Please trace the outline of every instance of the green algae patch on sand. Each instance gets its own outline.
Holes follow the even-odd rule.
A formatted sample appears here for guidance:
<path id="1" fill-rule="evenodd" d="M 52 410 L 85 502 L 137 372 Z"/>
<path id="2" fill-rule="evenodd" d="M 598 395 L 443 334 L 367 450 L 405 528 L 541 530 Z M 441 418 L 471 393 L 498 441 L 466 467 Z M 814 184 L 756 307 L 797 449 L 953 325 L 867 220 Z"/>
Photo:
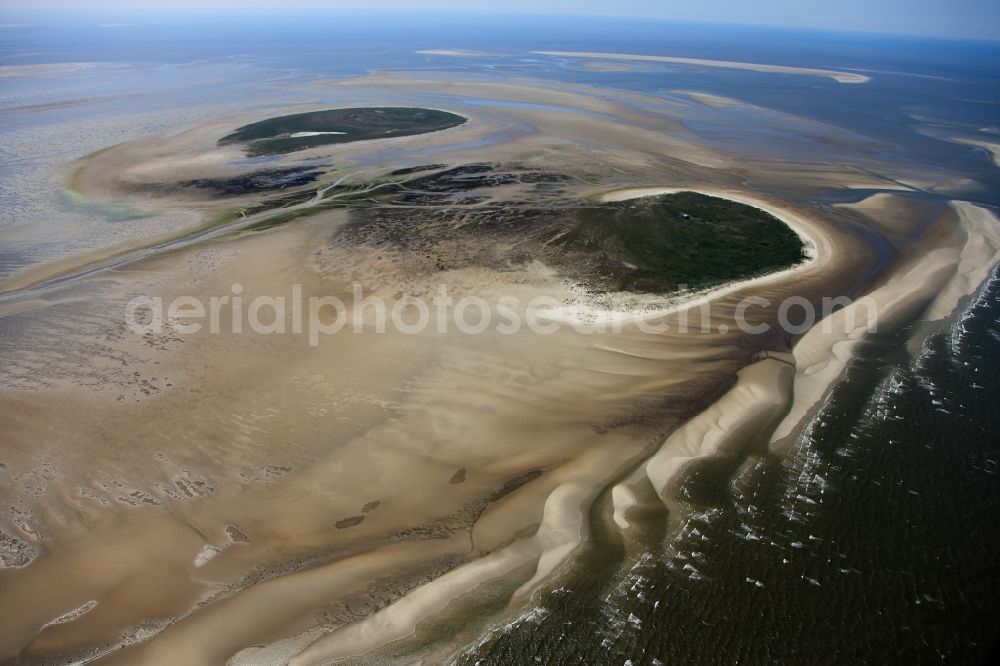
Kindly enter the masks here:
<path id="1" fill-rule="evenodd" d="M 59 190 L 58 194 L 60 203 L 63 209 L 74 212 L 78 212 L 101 217 L 110 222 L 116 223 L 155 217 L 156 213 L 138 210 L 130 205 L 112 202 L 93 201 L 72 187 L 76 183 L 70 183 L 70 186 Z M 75 173 L 71 180 L 75 177 Z"/>
<path id="2" fill-rule="evenodd" d="M 469 119 L 456 114 L 439 110 L 414 107 L 361 107 L 324 110 L 280 116 L 243 126 L 219 140 L 218 145 L 244 144 L 248 156 L 261 156 L 283 154 L 320 146 L 368 140 L 417 135 L 451 128 L 466 123 Z"/>

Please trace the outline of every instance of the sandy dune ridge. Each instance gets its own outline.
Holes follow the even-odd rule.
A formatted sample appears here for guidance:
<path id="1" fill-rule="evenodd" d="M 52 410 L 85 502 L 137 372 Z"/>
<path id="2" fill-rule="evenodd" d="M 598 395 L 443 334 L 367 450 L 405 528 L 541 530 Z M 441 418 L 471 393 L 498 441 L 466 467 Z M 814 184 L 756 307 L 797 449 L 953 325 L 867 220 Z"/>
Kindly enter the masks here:
<path id="1" fill-rule="evenodd" d="M 952 204 L 961 225 L 948 241 L 901 259 L 877 287 L 866 294 L 864 299 L 835 312 L 800 338 L 791 353 L 773 354 L 740 370 L 738 383 L 717 402 L 673 433 L 644 465 L 614 489 L 615 522 L 623 529 L 629 529 L 628 513 L 650 499 L 649 488 L 672 509 L 677 507 L 670 499 L 672 486 L 688 464 L 697 459 L 738 451 L 741 443 L 764 435 L 775 449 L 786 449 L 810 413 L 822 400 L 846 369 L 858 346 L 874 331 L 888 332 L 913 321 L 938 322 L 953 314 L 963 301 L 974 293 L 1000 261 L 1000 220 L 987 209 L 956 200 Z"/>

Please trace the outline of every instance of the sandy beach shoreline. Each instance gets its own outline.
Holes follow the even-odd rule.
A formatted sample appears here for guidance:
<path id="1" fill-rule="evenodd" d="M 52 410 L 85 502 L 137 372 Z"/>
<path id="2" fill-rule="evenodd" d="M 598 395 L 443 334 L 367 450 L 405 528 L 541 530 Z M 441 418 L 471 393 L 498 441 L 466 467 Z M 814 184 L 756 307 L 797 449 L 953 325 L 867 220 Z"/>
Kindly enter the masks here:
<path id="1" fill-rule="evenodd" d="M 696 460 L 722 455 L 738 455 L 747 442 L 765 437 L 774 451 L 786 452 L 809 417 L 845 372 L 857 349 L 876 330 L 884 334 L 916 321 L 931 323 L 940 322 L 956 312 L 963 300 L 974 294 L 1000 260 L 1000 219 L 984 208 L 958 201 L 951 203 L 959 219 L 959 233 L 901 258 L 897 263 L 863 299 L 835 312 L 799 338 L 790 353 L 774 354 L 740 370 L 740 380 L 719 401 L 674 432 L 650 458 L 614 490 L 614 521 L 623 530 L 630 530 L 629 513 L 660 501 L 675 515 L 682 509 L 672 497 L 686 467 Z M 921 335 L 927 335 L 927 329 L 918 329 Z"/>

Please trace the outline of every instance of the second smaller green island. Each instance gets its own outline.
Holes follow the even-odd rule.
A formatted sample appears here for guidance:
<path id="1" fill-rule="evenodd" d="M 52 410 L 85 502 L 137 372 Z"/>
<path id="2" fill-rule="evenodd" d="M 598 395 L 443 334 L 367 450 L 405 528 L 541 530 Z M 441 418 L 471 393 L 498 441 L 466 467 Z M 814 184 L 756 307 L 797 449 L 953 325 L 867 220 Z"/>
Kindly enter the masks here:
<path id="1" fill-rule="evenodd" d="M 445 111 L 415 107 L 359 107 L 326 110 L 279 116 L 243 126 L 219 140 L 218 145 L 244 144 L 247 156 L 263 156 L 289 153 L 325 145 L 416 135 L 447 129 L 466 123 L 468 118 Z"/>

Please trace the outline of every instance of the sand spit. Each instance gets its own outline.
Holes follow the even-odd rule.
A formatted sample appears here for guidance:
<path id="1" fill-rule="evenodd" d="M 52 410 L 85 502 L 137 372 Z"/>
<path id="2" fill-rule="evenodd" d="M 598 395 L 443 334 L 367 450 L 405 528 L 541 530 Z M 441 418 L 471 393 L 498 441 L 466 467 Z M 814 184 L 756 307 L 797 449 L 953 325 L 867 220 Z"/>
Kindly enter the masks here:
<path id="1" fill-rule="evenodd" d="M 629 529 L 628 512 L 641 503 L 639 499 L 647 482 L 661 500 L 673 509 L 670 493 L 671 484 L 685 466 L 694 460 L 726 453 L 729 448 L 743 444 L 769 432 L 785 413 L 790 403 L 794 367 L 784 354 L 758 361 L 740 370 L 735 386 L 707 410 L 687 422 L 666 439 L 658 451 L 627 480 L 614 488 L 612 494 L 615 523 L 622 529 Z"/>
<path id="2" fill-rule="evenodd" d="M 50 626 L 70 622 L 77 619 L 97 606 L 97 602 L 92 600 L 50 621 L 42 627 L 42 632 L 43 631 Z"/>
<path id="3" fill-rule="evenodd" d="M 795 395 L 790 411 L 774 432 L 771 444 L 783 443 L 799 426 L 812 407 L 821 400 L 845 369 L 859 344 L 873 331 L 887 332 L 916 318 L 933 322 L 951 315 L 962 299 L 975 291 L 1000 259 L 1000 221 L 988 210 L 963 202 L 952 202 L 960 223 L 959 237 L 938 247 L 904 258 L 882 283 L 863 298 L 834 313 L 805 334 L 798 342 L 793 351 L 796 366 Z"/>
<path id="4" fill-rule="evenodd" d="M 688 464 L 700 458 L 739 453 L 748 443 L 766 438 L 774 449 L 785 449 L 810 413 L 842 375 L 857 348 L 872 331 L 887 332 L 916 320 L 938 321 L 952 314 L 964 298 L 972 294 L 1000 261 L 1000 221 L 992 212 L 965 202 L 951 202 L 959 221 L 959 230 L 931 248 L 920 248 L 901 260 L 882 281 L 881 285 L 861 299 L 823 319 L 799 340 L 791 353 L 769 353 L 764 359 L 742 369 L 736 385 L 708 409 L 687 422 L 667 438 L 656 453 L 625 480 L 614 487 L 612 494 L 613 520 L 622 531 L 631 529 L 629 512 L 654 502 L 663 502 L 675 517 L 678 508 L 673 497 L 673 487 Z"/>
<path id="5" fill-rule="evenodd" d="M 940 291 L 923 316 L 927 321 L 938 321 L 950 315 L 956 308 L 962 299 L 970 295 L 987 279 L 993 268 L 1000 260 L 1000 221 L 996 214 L 985 208 L 966 202 L 955 201 L 950 204 L 958 215 L 966 237 L 954 275 Z"/>
<path id="6" fill-rule="evenodd" d="M 712 67 L 755 71 L 760 72 L 817 76 L 831 78 L 840 83 L 858 84 L 870 81 L 870 77 L 860 74 L 831 70 L 730 61 L 663 56 L 608 53 L 562 51 L 535 51 L 534 54 L 561 57 L 599 59 L 668 63 Z"/>
<path id="7" fill-rule="evenodd" d="M 1000 166 L 1000 142 L 965 138 L 954 138 L 953 141 L 967 145 L 973 146 L 985 150 L 991 157 L 995 165 Z"/>
<path id="8" fill-rule="evenodd" d="M 864 219 L 864 223 L 873 225 L 889 238 L 900 240 L 905 244 L 907 239 L 911 239 L 920 232 L 929 215 L 933 215 L 939 205 L 922 202 L 890 192 L 879 192 L 854 203 L 844 203 L 832 204 L 835 209 L 859 213 Z"/>

